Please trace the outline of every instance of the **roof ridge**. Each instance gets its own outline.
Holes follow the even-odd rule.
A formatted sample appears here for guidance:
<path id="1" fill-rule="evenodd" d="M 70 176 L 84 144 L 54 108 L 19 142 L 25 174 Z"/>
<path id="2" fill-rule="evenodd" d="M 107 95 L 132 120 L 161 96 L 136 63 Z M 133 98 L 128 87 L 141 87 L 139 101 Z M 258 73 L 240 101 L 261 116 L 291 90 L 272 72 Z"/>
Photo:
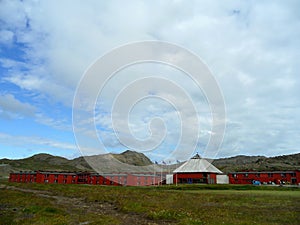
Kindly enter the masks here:
<path id="1" fill-rule="evenodd" d="M 191 158 L 192 159 L 201 159 L 201 156 L 197 153 L 196 155 Z"/>

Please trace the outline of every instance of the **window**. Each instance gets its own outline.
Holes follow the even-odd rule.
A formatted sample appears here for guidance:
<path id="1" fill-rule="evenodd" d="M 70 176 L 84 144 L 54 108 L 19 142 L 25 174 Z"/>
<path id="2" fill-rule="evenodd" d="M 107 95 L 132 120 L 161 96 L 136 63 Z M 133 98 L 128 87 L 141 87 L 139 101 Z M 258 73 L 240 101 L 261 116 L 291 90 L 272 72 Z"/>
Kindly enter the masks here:
<path id="1" fill-rule="evenodd" d="M 292 177 L 296 177 L 296 173 L 293 172 L 291 175 Z"/>
<path id="2" fill-rule="evenodd" d="M 258 173 L 257 172 L 256 177 L 260 177 L 260 173 Z"/>
<path id="3" fill-rule="evenodd" d="M 185 178 L 179 178 L 178 181 L 179 179 L 179 183 L 187 183 L 187 179 Z"/>
<path id="4" fill-rule="evenodd" d="M 244 177 L 248 177 L 248 173 L 246 173 L 245 172 Z"/>
<path id="5" fill-rule="evenodd" d="M 273 175 L 272 173 L 268 173 L 268 177 L 270 178 L 274 176 Z"/>
<path id="6" fill-rule="evenodd" d="M 285 173 L 281 173 L 281 177 L 286 177 L 286 174 Z"/>

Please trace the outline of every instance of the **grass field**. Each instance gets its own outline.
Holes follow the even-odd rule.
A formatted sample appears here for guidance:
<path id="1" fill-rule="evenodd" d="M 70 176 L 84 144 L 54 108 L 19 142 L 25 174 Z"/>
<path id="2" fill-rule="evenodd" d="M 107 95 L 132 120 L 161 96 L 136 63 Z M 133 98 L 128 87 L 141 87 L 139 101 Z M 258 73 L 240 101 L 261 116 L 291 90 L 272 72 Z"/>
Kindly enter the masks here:
<path id="1" fill-rule="evenodd" d="M 1 181 L 0 194 L 0 224 L 117 224 L 243 224 L 300 224 L 300 188 L 240 186 L 236 185 L 193 185 L 149 187 L 118 187 L 106 186 L 43 184 L 30 184 L 10 183 Z"/>

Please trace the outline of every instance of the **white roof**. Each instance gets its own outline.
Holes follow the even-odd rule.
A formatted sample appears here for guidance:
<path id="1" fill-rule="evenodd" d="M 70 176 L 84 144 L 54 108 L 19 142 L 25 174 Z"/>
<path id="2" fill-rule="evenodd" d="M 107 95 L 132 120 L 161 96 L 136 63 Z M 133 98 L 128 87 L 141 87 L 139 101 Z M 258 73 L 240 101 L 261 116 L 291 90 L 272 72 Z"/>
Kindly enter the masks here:
<path id="1" fill-rule="evenodd" d="M 218 173 L 222 173 L 222 172 L 205 159 L 202 158 L 197 154 L 189 160 L 173 171 L 173 173 L 185 173 L 202 172 Z"/>

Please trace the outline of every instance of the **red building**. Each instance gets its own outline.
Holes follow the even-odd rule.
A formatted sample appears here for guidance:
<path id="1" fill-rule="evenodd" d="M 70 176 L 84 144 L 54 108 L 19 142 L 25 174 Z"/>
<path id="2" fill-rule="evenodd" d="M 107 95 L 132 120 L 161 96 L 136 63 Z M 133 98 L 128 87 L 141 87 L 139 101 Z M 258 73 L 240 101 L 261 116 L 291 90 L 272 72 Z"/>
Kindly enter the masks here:
<path id="1" fill-rule="evenodd" d="M 254 180 L 255 181 L 258 181 L 262 183 L 270 184 L 274 183 L 275 184 L 300 184 L 300 170 L 295 170 L 297 171 L 269 171 L 257 172 L 253 171 L 243 172 L 238 172 L 230 173 L 228 174 L 229 178 L 229 183 L 232 184 L 252 184 Z"/>
<path id="2" fill-rule="evenodd" d="M 165 178 L 165 174 L 138 173 L 132 174 L 128 173 L 120 174 L 101 174 L 86 172 L 60 172 L 42 171 L 38 171 L 24 172 L 22 171 L 17 173 L 10 173 L 9 181 L 12 182 L 37 183 L 49 183 L 72 184 L 86 184 L 103 185 L 126 186 L 141 186 L 156 185 L 161 183 Z"/>
<path id="3" fill-rule="evenodd" d="M 201 158 L 199 154 L 197 154 L 189 160 L 173 171 L 173 183 L 179 184 L 182 183 L 198 183 L 215 184 L 217 181 L 217 174 L 222 174 L 222 172 L 205 159 Z"/>

